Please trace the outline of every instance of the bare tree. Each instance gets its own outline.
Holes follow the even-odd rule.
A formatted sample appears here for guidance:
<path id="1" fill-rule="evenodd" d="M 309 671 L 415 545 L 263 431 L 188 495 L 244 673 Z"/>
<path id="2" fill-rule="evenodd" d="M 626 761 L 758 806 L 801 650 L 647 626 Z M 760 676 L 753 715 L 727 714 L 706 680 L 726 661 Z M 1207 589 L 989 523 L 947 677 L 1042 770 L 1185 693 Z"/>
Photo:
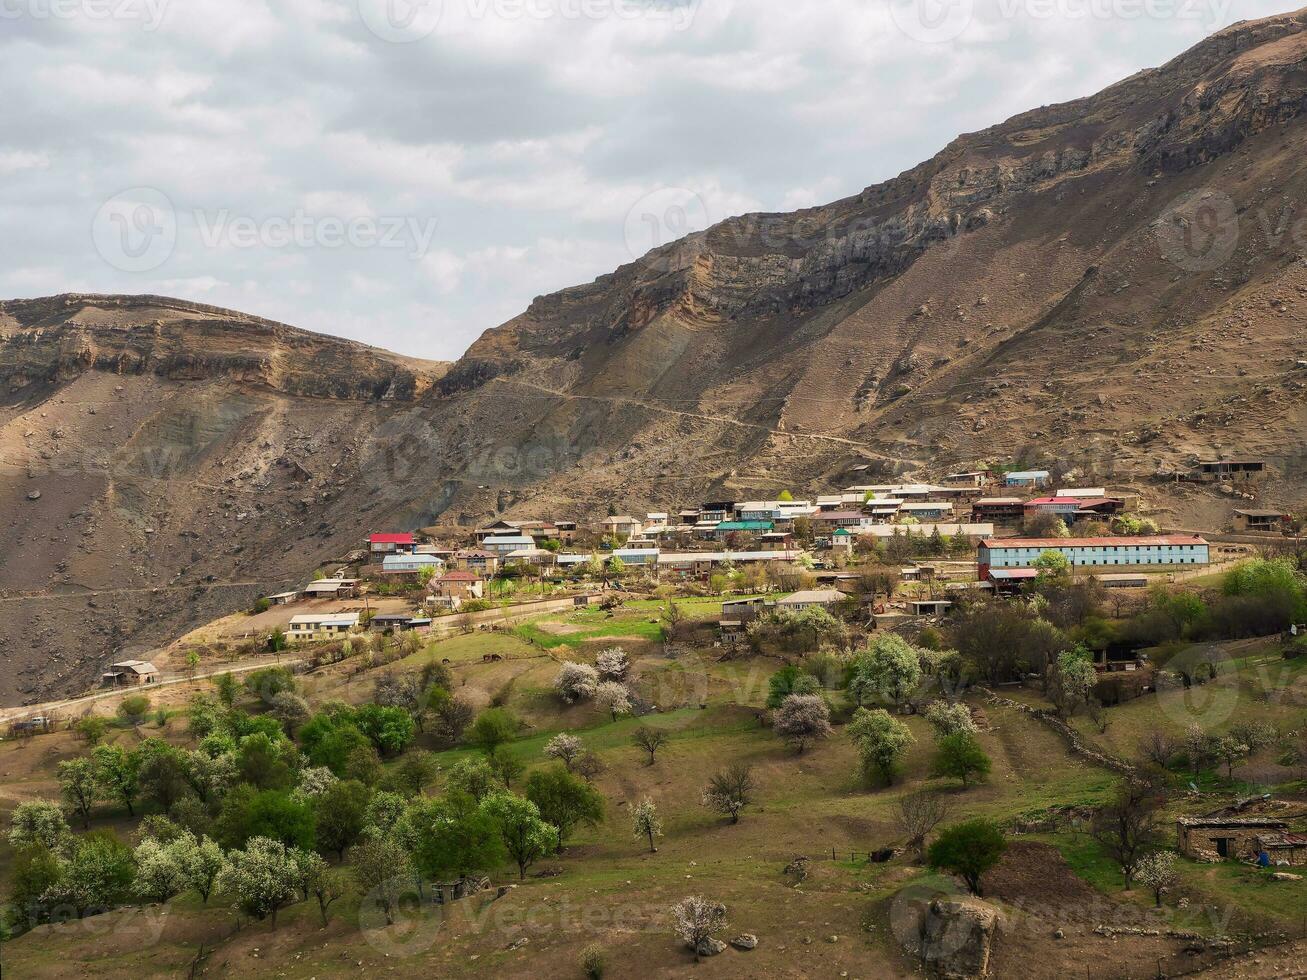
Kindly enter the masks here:
<path id="1" fill-rule="evenodd" d="M 704 805 L 730 817 L 732 824 L 738 823 L 740 812 L 753 801 L 753 797 L 756 787 L 751 767 L 746 764 L 737 762 L 732 764 L 725 769 L 713 775 L 703 793 L 702 801 Z"/>
<path id="2" fill-rule="evenodd" d="M 948 815 L 950 807 L 947 800 L 940 794 L 926 790 L 920 790 L 906 795 L 900 799 L 895 817 L 897 825 L 907 837 L 907 846 L 915 852 L 918 861 L 924 860 L 926 838 Z"/>
<path id="3" fill-rule="evenodd" d="M 1179 744 L 1178 740 L 1160 729 L 1152 729 L 1139 741 L 1138 748 L 1141 757 L 1160 768 L 1166 768 L 1179 750 Z"/>
<path id="4" fill-rule="evenodd" d="M 667 733 L 663 730 L 646 726 L 640 726 L 632 735 L 632 741 L 640 748 L 649 754 L 648 766 L 654 765 L 656 752 L 668 741 Z"/>
<path id="5" fill-rule="evenodd" d="M 1120 784 L 1113 801 L 1099 809 L 1092 819 L 1090 833 L 1115 860 L 1125 879 L 1126 889 L 1131 887 L 1139 861 L 1143 854 L 1154 846 L 1158 840 L 1160 811 L 1165 801 L 1164 790 L 1160 784 L 1146 779 L 1127 779 Z"/>

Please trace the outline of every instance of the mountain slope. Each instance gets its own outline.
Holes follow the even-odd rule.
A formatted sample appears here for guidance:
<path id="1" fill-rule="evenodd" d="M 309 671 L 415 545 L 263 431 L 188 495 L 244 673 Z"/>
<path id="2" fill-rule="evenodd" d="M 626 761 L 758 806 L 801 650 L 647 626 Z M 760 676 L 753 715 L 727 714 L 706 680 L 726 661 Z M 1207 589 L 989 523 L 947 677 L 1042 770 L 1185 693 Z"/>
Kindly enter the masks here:
<path id="1" fill-rule="evenodd" d="M 929 162 L 851 198 L 789 215 L 743 215 L 650 254 L 590 284 L 540 298 L 522 315 L 480 338 L 429 398 L 453 404 L 493 446 L 537 445 L 559 479 L 544 479 L 544 501 L 580 496 L 596 508 L 615 495 L 637 504 L 691 500 L 719 486 L 726 493 L 808 487 L 863 461 L 885 473 L 987 460 L 1041 459 L 1102 476 L 1132 480 L 1221 449 L 1271 455 L 1292 471 L 1302 450 L 1300 388 L 1294 379 L 1305 284 L 1296 255 L 1307 239 L 1285 227 L 1305 186 L 1303 104 L 1307 94 L 1307 13 L 1230 27 L 1159 69 L 1143 72 L 1086 100 L 1034 110 L 980 133 L 961 137 Z M 460 496 L 456 503 L 478 512 L 488 501 Z M 580 489 L 570 474 L 577 465 L 587 474 Z"/>
<path id="2" fill-rule="evenodd" d="M 290 580 L 297 582 L 323 557 L 357 548 L 368 529 L 388 525 L 400 494 L 388 484 L 384 447 L 417 398 L 438 380 L 446 365 L 426 363 L 215 308 L 152 297 L 63 296 L 0 304 L 0 515 L 0 654 L 8 669 L 0 673 L 0 697 L 6 701 L 77 689 L 122 648 L 144 649 Z"/>

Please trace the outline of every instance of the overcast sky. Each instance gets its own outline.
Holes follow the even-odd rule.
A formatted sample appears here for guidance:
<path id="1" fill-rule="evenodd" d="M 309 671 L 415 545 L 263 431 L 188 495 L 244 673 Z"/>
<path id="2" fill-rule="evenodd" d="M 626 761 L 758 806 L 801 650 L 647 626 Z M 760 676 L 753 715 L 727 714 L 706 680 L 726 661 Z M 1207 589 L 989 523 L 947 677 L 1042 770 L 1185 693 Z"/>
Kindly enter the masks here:
<path id="1" fill-rule="evenodd" d="M 1160 64 L 1219 27 L 1292 8 L 1283 0 L 402 0 L 0 0 L 0 298 L 73 291 L 161 293 L 226 306 L 420 356 L 454 359 L 482 331 L 520 313 L 534 296 L 595 278 L 663 241 L 733 213 L 794 209 L 852 194 L 930 157 L 953 138 L 1032 107 L 1086 95 L 1143 67 Z"/>

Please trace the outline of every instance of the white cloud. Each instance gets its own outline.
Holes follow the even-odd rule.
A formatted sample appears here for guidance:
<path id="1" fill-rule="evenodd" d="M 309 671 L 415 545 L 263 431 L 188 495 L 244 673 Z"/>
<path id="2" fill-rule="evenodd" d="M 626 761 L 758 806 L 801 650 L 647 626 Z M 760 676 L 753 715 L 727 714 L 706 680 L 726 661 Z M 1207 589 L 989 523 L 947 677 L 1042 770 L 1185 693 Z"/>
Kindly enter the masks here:
<path id="1" fill-rule="evenodd" d="M 425 356 L 455 357 L 483 330 L 521 312 L 534 296 L 607 273 L 680 227 L 681 210 L 654 206 L 670 197 L 692 203 L 690 220 L 807 207 L 850 194 L 921 162 L 956 137 L 1037 105 L 1083 96 L 1142 67 L 1160 64 L 1225 22 L 1273 13 L 1283 2 L 1243 0 L 1236 11 L 1202 0 L 1221 20 L 1077 16 L 1089 0 L 975 2 L 975 17 L 947 44 L 916 41 L 898 27 L 888 4 L 909 8 L 915 0 L 705 0 L 640 7 L 638 0 L 444 0 L 444 15 L 431 35 L 408 44 L 387 43 L 366 28 L 355 0 L 161 0 L 164 18 L 154 31 L 140 18 L 6 20 L 0 38 L 0 89 L 6 96 L 0 153 L 0 296 L 66 291 L 170 291 Z M 177 213 L 177 243 L 161 266 L 141 275 L 122 272 L 96 253 L 89 229 L 105 200 L 143 186 L 166 195 Z M 319 220 L 394 219 L 401 223 L 399 248 L 205 244 L 196 214 L 271 221 L 299 211 Z"/>

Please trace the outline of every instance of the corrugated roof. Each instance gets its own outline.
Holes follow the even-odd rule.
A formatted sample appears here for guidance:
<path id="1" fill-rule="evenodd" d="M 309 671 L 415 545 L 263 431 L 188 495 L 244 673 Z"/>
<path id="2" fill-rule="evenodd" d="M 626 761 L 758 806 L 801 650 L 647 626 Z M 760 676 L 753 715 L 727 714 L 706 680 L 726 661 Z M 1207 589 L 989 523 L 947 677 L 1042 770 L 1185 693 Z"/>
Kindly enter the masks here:
<path id="1" fill-rule="evenodd" d="M 1076 547 L 1144 546 L 1189 545 L 1208 545 L 1207 541 L 1199 535 L 1162 535 L 1158 536 L 1073 538 L 985 538 L 980 545 L 992 549 L 1039 548 L 1054 549 Z"/>

